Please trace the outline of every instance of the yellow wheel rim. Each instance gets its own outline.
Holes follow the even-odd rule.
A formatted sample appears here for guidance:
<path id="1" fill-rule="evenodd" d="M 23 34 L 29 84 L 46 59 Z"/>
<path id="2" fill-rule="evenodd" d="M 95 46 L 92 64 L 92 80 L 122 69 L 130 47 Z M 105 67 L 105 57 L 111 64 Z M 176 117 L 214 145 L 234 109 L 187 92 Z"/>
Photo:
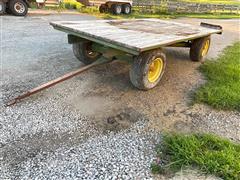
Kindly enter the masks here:
<path id="1" fill-rule="evenodd" d="M 163 70 L 163 67 L 164 63 L 162 59 L 160 58 L 156 58 L 150 65 L 148 71 L 148 78 L 149 82 L 151 82 L 152 83 L 157 81 L 161 74 Z"/>
<path id="2" fill-rule="evenodd" d="M 203 46 L 202 51 L 202 56 L 205 56 L 207 53 L 209 49 L 210 43 L 210 42 L 208 39 Z"/>

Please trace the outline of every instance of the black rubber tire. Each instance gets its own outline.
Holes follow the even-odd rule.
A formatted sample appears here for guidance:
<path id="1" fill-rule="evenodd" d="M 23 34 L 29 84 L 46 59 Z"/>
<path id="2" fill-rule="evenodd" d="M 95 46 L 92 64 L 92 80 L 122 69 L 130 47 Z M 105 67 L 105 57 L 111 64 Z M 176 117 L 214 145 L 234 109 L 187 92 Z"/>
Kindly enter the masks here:
<path id="1" fill-rule="evenodd" d="M 129 15 L 127 14 L 131 14 L 131 5 L 129 4 L 123 4 L 122 7 L 122 11 L 123 13 Z"/>
<path id="2" fill-rule="evenodd" d="M 8 8 L 6 8 L 6 13 L 11 14 L 12 14 L 11 10 Z"/>
<path id="3" fill-rule="evenodd" d="M 83 63 L 87 65 L 88 64 L 90 64 L 98 59 L 101 55 L 100 53 L 94 52 L 92 52 L 96 54 L 92 56 L 92 57 L 88 55 L 88 50 L 90 50 L 92 43 L 90 42 L 78 42 L 80 43 L 75 43 L 72 45 L 73 51 L 74 54 L 77 59 Z"/>
<path id="4" fill-rule="evenodd" d="M 20 16 L 26 16 L 28 12 L 28 7 L 26 3 L 27 2 L 25 2 L 22 0 L 11 0 L 9 3 L 9 9 L 13 15 Z M 19 3 L 23 5 L 25 9 L 24 10 L 24 11 L 20 13 L 21 12 L 17 12 L 17 11 L 14 6 L 15 6 L 16 3 Z"/>
<path id="5" fill-rule="evenodd" d="M 162 51 L 161 49 L 157 49 L 155 50 L 142 53 L 134 58 L 133 64 L 131 65 L 130 72 L 130 80 L 135 87 L 141 90 L 148 90 L 153 88 L 158 84 L 162 77 L 164 73 L 166 65 L 166 56 Z M 157 80 L 154 82 L 149 82 L 148 77 L 148 75 L 149 67 L 152 61 L 156 59 L 157 58 L 161 58 L 163 61 L 163 68 L 161 73 Z"/>
<path id="6" fill-rule="evenodd" d="M 116 15 L 120 15 L 122 12 L 122 6 L 119 4 L 112 4 L 111 7 L 111 12 Z M 118 10 L 118 8 L 121 8 L 121 11 Z"/>
<path id="7" fill-rule="evenodd" d="M 209 41 L 209 47 L 211 43 L 211 39 L 210 36 L 205 36 L 207 37 L 203 37 L 198 39 L 193 40 L 190 48 L 190 58 L 191 60 L 196 62 L 203 61 L 204 61 L 204 56 L 202 56 L 202 51 L 204 44 L 205 46 L 206 41 L 210 40 Z"/>
<path id="8" fill-rule="evenodd" d="M 100 4 L 99 11 L 100 13 L 104 13 L 107 12 L 107 6 L 102 4 L 101 6 Z"/>
<path id="9" fill-rule="evenodd" d="M 0 7 L 1 7 L 0 11 L 0 15 L 5 13 L 6 11 L 6 3 L 4 2 L 0 2 L 1 6 Z"/>

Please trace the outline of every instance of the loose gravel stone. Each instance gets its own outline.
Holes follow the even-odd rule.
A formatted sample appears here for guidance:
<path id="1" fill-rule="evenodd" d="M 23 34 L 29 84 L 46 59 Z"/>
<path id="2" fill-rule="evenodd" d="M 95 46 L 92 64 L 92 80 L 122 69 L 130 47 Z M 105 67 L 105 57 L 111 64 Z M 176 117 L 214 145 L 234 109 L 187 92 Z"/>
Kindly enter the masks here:
<path id="1" fill-rule="evenodd" d="M 154 132 L 144 132 L 141 127 L 145 122 L 138 121 L 131 129 L 123 131 L 117 134 L 113 133 L 98 137 L 92 137 L 83 143 L 73 147 L 62 147 L 51 153 L 39 153 L 33 158 L 31 158 L 19 164 L 17 168 L 12 171 L 8 168 L 8 173 L 4 174 L 6 178 L 10 178 L 18 176 L 21 179 L 44 179 L 44 177 L 53 177 L 57 179 L 70 179 L 74 177 L 78 177 L 81 179 L 110 179 L 114 178 L 127 179 L 151 179 L 152 177 L 150 169 L 150 166 L 156 156 L 155 149 L 155 145 L 161 141 L 161 134 Z"/>

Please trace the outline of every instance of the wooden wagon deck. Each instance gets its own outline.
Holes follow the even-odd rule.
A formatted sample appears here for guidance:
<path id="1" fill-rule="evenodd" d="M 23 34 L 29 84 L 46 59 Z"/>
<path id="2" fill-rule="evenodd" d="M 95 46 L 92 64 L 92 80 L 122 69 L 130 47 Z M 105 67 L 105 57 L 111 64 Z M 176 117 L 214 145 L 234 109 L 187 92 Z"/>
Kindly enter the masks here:
<path id="1" fill-rule="evenodd" d="M 52 22 L 50 23 L 55 29 L 101 44 L 108 46 L 133 54 L 138 54 L 141 52 L 153 49 L 160 47 L 166 46 L 206 36 L 212 34 L 216 33 L 220 33 L 223 31 L 218 26 L 214 26 L 205 24 L 205 26 L 197 26 L 169 21 L 162 20 L 156 19 L 136 19 L 132 20 L 99 20 L 77 21 L 64 21 Z"/>

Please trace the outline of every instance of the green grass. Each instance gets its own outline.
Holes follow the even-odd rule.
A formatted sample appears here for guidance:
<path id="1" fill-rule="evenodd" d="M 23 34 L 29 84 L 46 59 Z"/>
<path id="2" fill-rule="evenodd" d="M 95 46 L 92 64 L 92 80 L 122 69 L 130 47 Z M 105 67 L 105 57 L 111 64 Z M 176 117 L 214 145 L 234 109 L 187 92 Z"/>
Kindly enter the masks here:
<path id="1" fill-rule="evenodd" d="M 224 50 L 222 55 L 214 61 L 208 61 L 200 67 L 200 71 L 203 73 L 207 80 L 207 83 L 200 87 L 195 94 L 195 102 L 202 102 L 212 106 L 219 109 L 223 109 L 236 110 L 240 111 L 240 42 L 236 42 L 233 46 L 229 47 Z"/>
<path id="2" fill-rule="evenodd" d="M 240 5 L 240 2 L 236 0 L 177 0 L 180 1 L 186 2 L 197 3 L 212 4 L 219 4 L 234 5 Z"/>
<path id="3" fill-rule="evenodd" d="M 218 137 L 214 135 L 206 134 L 195 134 L 191 135 L 175 134 L 168 134 L 163 137 L 163 143 L 157 147 L 157 154 L 158 160 L 151 165 L 152 172 L 155 173 L 161 173 L 161 174 L 178 171 L 185 167 L 195 167 L 199 168 L 202 172 L 213 174 L 224 179 L 240 179 L 240 144 L 235 144 L 225 139 Z"/>
<path id="4" fill-rule="evenodd" d="M 99 14 L 98 9 L 92 8 L 83 8 L 79 10 L 79 12 L 84 13 L 90 14 L 100 18 L 107 19 L 126 19 L 145 18 L 150 18 L 169 19 L 184 17 L 193 18 L 213 19 L 227 19 L 240 18 L 240 14 L 203 14 L 185 13 L 178 14 L 174 13 L 166 13 L 150 14 L 146 14 L 142 13 L 134 12 L 129 15 L 115 15 L 108 13 L 100 13 Z"/>
<path id="5" fill-rule="evenodd" d="M 136 13 L 132 13 L 129 15 L 113 15 L 109 13 L 105 14 L 94 14 L 97 15 L 97 16 L 102 18 L 105 19 L 129 19 L 144 18 L 161 18 L 159 19 L 166 18 L 175 18 L 175 16 L 174 15 L 166 14 L 144 14 Z"/>
<path id="6" fill-rule="evenodd" d="M 63 0 L 63 3 L 61 4 L 63 8 L 64 7 L 66 9 L 77 9 L 78 10 L 82 8 L 83 6 L 83 5 L 75 0 Z"/>
<path id="7" fill-rule="evenodd" d="M 229 19 L 240 18 L 240 14 L 222 14 L 224 13 L 218 14 L 195 14 L 191 13 L 193 14 L 176 14 L 175 17 L 177 18 L 182 17 L 195 18 L 210 19 Z"/>
<path id="8" fill-rule="evenodd" d="M 60 12 L 63 11 L 68 10 L 66 9 L 74 10 L 74 9 L 81 13 L 89 14 L 100 18 L 107 19 L 124 19 L 145 18 L 153 18 L 166 19 L 170 19 L 182 17 L 196 18 L 213 19 L 225 19 L 240 18 L 240 14 L 228 13 L 227 12 L 223 13 L 207 13 L 203 14 L 189 13 L 167 13 L 163 11 L 162 13 L 161 9 L 159 9 L 154 13 L 140 13 L 138 9 L 134 6 L 133 11 L 130 15 L 114 15 L 110 13 L 100 13 L 98 7 L 94 6 L 88 6 L 86 7 L 80 3 L 75 0 L 65 0 L 57 7 L 44 7 L 44 9 L 49 10 L 56 10 Z M 31 9 L 36 9 L 36 3 L 32 3 L 31 7 L 33 8 Z"/>
<path id="9" fill-rule="evenodd" d="M 211 19 L 225 19 L 240 18 L 240 14 L 222 13 L 206 13 L 202 14 L 198 13 L 173 13 L 161 12 L 161 10 L 159 10 L 155 13 L 140 13 L 138 9 L 137 8 L 133 8 L 133 12 L 129 15 L 123 15 L 125 14 L 119 15 L 114 15 L 110 13 L 100 13 L 97 7 L 83 7 L 79 9 L 79 12 L 84 13 L 90 14 L 100 18 L 107 19 L 126 19 L 145 18 L 149 18 L 170 19 L 182 17 L 196 18 Z"/>

